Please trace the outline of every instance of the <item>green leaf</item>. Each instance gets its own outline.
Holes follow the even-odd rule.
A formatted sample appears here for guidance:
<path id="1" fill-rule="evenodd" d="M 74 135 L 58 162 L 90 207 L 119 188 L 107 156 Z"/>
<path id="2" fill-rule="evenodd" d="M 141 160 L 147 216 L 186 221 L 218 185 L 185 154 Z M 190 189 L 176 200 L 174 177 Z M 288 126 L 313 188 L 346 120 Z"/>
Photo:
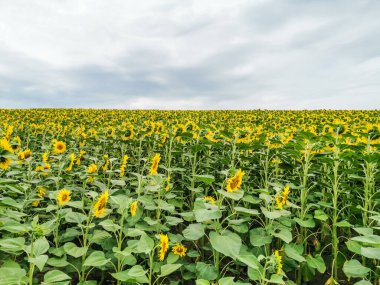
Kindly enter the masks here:
<path id="1" fill-rule="evenodd" d="M 239 213 L 242 213 L 250 215 L 259 215 L 259 211 L 254 209 L 249 209 L 242 207 L 235 207 L 234 210 Z"/>
<path id="2" fill-rule="evenodd" d="M 256 256 L 252 255 L 238 255 L 237 258 L 239 261 L 254 269 L 260 270 L 259 269 L 259 262 Z"/>
<path id="3" fill-rule="evenodd" d="M 71 223 L 79 224 L 79 225 L 83 223 L 87 218 L 87 216 L 81 213 L 75 212 L 70 212 L 66 214 L 65 217 L 66 222 Z"/>
<path id="4" fill-rule="evenodd" d="M 353 260 L 346 261 L 343 266 L 343 271 L 347 277 L 351 278 L 352 277 L 365 277 L 371 270 L 368 268 L 362 265 L 358 260 L 352 259 Z"/>
<path id="5" fill-rule="evenodd" d="M 215 177 L 211 175 L 194 175 L 193 177 L 196 181 L 200 181 L 206 183 L 204 184 L 210 185 L 215 181 Z"/>
<path id="6" fill-rule="evenodd" d="M 357 254 L 361 254 L 361 247 L 362 247 L 360 243 L 356 241 L 348 240 L 350 241 L 345 242 L 345 243 L 347 247 L 350 251 L 355 253 Z"/>
<path id="7" fill-rule="evenodd" d="M 99 223 L 99 225 L 103 227 L 106 231 L 113 232 L 115 232 L 120 229 L 120 226 L 114 223 L 112 220 L 108 219 L 106 220 L 105 220 Z"/>
<path id="8" fill-rule="evenodd" d="M 329 218 L 327 214 L 325 214 L 325 212 L 321 210 L 316 210 L 314 213 L 314 218 L 320 220 L 325 221 L 329 219 L 327 218 Z"/>
<path id="9" fill-rule="evenodd" d="M 147 235 L 148 234 L 142 234 L 136 248 L 137 253 L 143 253 L 148 254 L 153 250 L 154 246 L 154 240 Z"/>
<path id="10" fill-rule="evenodd" d="M 354 285 L 372 285 L 372 283 L 366 280 L 362 280 L 360 281 L 355 283 Z"/>
<path id="11" fill-rule="evenodd" d="M 54 258 L 56 257 L 50 258 L 47 260 L 47 264 L 53 267 L 64 267 L 68 265 L 69 264 L 66 260 L 66 256 L 65 256 L 61 258 Z"/>
<path id="12" fill-rule="evenodd" d="M 373 230 L 372 228 L 360 227 L 356 227 L 352 229 L 354 230 L 361 235 L 373 235 Z"/>
<path id="13" fill-rule="evenodd" d="M 110 274 L 116 279 L 124 282 L 143 283 L 149 283 L 149 281 L 147 277 L 146 276 L 146 272 L 148 271 L 144 271 L 141 265 L 135 265 L 130 269 L 120 272 Z"/>
<path id="14" fill-rule="evenodd" d="M 87 248 L 83 247 L 79 247 L 74 244 L 75 243 L 69 242 L 65 244 L 64 243 L 64 247 L 63 245 L 64 250 L 67 254 L 72 256 L 76 258 L 83 256 L 87 251 Z"/>
<path id="15" fill-rule="evenodd" d="M 124 195 L 119 195 L 115 196 L 111 196 L 110 199 L 112 202 L 113 203 L 117 205 L 120 214 L 121 214 L 125 211 L 129 209 L 130 202 L 130 198 L 128 196 Z"/>
<path id="16" fill-rule="evenodd" d="M 196 285 L 210 285 L 210 282 L 207 280 L 201 279 L 197 279 L 196 281 Z"/>
<path id="17" fill-rule="evenodd" d="M 1 275 L 0 281 L 0 285 L 11 285 L 26 284 L 26 271 L 18 266 L 16 267 L 9 267 L 5 265 L 3 265 L 0 269 L 0 277 Z"/>
<path id="18" fill-rule="evenodd" d="M 203 262 L 197 262 L 196 265 L 196 270 L 197 278 L 211 280 L 215 280 L 218 276 L 218 272 L 216 268 L 213 264 L 207 264 Z"/>
<path id="19" fill-rule="evenodd" d="M 281 275 L 276 274 L 272 274 L 269 281 L 271 281 L 268 283 L 273 284 L 285 284 L 285 282 L 283 280 Z"/>
<path id="20" fill-rule="evenodd" d="M 174 272 L 179 269 L 182 265 L 183 264 L 166 264 L 161 266 L 161 272 L 159 276 L 162 277 L 166 276 Z"/>
<path id="21" fill-rule="evenodd" d="M 313 219 L 303 220 L 300 219 L 296 217 L 295 216 L 294 221 L 295 221 L 302 227 L 311 228 L 315 227 L 315 223 Z"/>
<path id="22" fill-rule="evenodd" d="M 44 275 L 44 282 L 41 284 L 48 284 L 58 282 L 60 281 L 71 280 L 71 277 L 59 270 L 51 270 Z"/>
<path id="23" fill-rule="evenodd" d="M 223 235 L 220 235 L 215 232 L 210 232 L 210 236 L 209 234 L 211 244 L 214 249 L 219 252 L 234 259 L 236 258 L 236 257 L 239 253 L 242 243 L 240 236 L 236 234 L 231 232 L 227 232 Z"/>
<path id="24" fill-rule="evenodd" d="M 299 262 L 304 262 L 306 261 L 304 257 L 299 253 L 299 250 L 296 245 L 290 244 L 286 244 L 285 247 L 285 252 L 287 256 Z"/>
<path id="25" fill-rule="evenodd" d="M 211 210 L 205 209 L 198 209 L 194 211 L 195 217 L 197 222 L 201 222 L 208 221 L 214 219 L 218 219 L 222 217 L 222 214 L 220 210 L 216 209 L 209 209 Z"/>
<path id="26" fill-rule="evenodd" d="M 272 239 L 272 236 L 269 236 L 264 228 L 257 228 L 250 231 L 250 241 L 253 246 L 258 247 L 271 243 Z"/>
<path id="27" fill-rule="evenodd" d="M 196 224 L 191 224 L 185 229 L 182 231 L 184 237 L 189 240 L 197 240 L 201 238 L 205 234 L 204 229 L 204 225 L 198 223 Z"/>
<path id="28" fill-rule="evenodd" d="M 292 233 L 286 228 L 281 228 L 279 232 L 273 232 L 273 234 L 272 235 L 279 238 L 285 242 L 285 243 L 289 243 L 291 242 L 293 238 L 292 237 Z"/>
<path id="29" fill-rule="evenodd" d="M 306 256 L 306 261 L 308 265 L 312 268 L 316 269 L 321 273 L 323 274 L 325 272 L 326 268 L 325 263 L 323 259 L 320 255 L 318 255 L 315 257 L 314 257 L 310 254 Z"/>
<path id="30" fill-rule="evenodd" d="M 365 257 L 373 259 L 377 259 L 380 260 L 380 247 L 375 247 L 377 248 L 371 247 L 362 247 L 361 250 L 361 255 L 363 255 Z"/>
<path id="31" fill-rule="evenodd" d="M 95 243 L 100 244 L 106 239 L 112 237 L 108 232 L 101 230 L 95 230 L 93 234 L 91 235 L 90 240 L 91 243 Z"/>
<path id="32" fill-rule="evenodd" d="M 335 225 L 338 227 L 350 227 L 352 226 L 348 221 L 344 220 L 343 221 L 337 222 Z"/>
<path id="33" fill-rule="evenodd" d="M 33 258 L 29 258 L 28 260 L 29 262 L 34 264 L 38 267 L 40 271 L 42 271 L 48 259 L 48 256 L 46 255 L 40 255 L 38 256 Z"/>
<path id="34" fill-rule="evenodd" d="M 353 237 L 351 240 L 360 242 L 369 244 L 378 245 L 380 246 L 380 236 L 376 235 L 368 235 L 364 236 L 361 236 Z"/>
<path id="35" fill-rule="evenodd" d="M 238 190 L 237 190 L 233 192 L 228 192 L 224 190 L 218 190 L 219 193 L 225 197 L 238 201 L 239 200 L 244 196 L 244 192 L 240 189 Z"/>
<path id="36" fill-rule="evenodd" d="M 18 238 L 9 238 L 0 240 L 0 250 L 10 253 L 13 253 L 24 250 L 23 249 L 25 244 L 25 238 L 21 237 L 16 237 Z"/>
<path id="37" fill-rule="evenodd" d="M 260 208 L 265 217 L 269 219 L 276 219 L 282 216 L 282 215 L 281 211 L 277 210 L 273 211 L 268 211 L 266 208 L 262 207 Z"/>
<path id="38" fill-rule="evenodd" d="M 235 277 L 224 277 L 218 280 L 218 285 L 235 285 L 234 278 Z"/>
<path id="39" fill-rule="evenodd" d="M 43 254 L 47 252 L 50 246 L 49 243 L 45 237 L 43 237 L 34 241 L 33 248 L 33 256 L 38 256 Z"/>
<path id="40" fill-rule="evenodd" d="M 111 260 L 105 258 L 104 252 L 100 251 L 94 251 L 87 257 L 83 264 L 83 266 L 90 267 L 99 267 L 103 266 L 109 262 Z"/>

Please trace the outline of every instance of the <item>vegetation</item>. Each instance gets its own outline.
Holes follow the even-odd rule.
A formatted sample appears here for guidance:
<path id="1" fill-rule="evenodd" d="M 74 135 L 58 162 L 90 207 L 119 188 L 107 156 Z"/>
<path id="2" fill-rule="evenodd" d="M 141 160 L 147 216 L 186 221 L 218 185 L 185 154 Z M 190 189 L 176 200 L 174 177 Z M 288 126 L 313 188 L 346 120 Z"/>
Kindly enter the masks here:
<path id="1" fill-rule="evenodd" d="M 379 111 L 146 111 L 55 109 L 33 110 L 0 110 L 0 285 L 25 284 L 150 284 L 242 285 L 247 284 L 355 284 L 359 285 L 380 284 L 380 195 L 378 190 L 380 129 Z"/>

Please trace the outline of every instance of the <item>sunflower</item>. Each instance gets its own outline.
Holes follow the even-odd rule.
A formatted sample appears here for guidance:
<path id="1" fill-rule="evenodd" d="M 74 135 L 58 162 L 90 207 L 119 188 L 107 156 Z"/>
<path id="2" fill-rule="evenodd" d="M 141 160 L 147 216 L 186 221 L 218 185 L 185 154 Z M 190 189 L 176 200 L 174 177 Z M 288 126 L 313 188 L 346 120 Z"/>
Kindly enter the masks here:
<path id="1" fill-rule="evenodd" d="M 245 173 L 239 169 L 236 173 L 232 178 L 228 178 L 227 180 L 227 184 L 226 188 L 227 192 L 234 192 L 240 188 L 242 183 L 242 178 Z"/>
<path id="2" fill-rule="evenodd" d="M 47 163 L 49 154 L 46 152 L 44 154 L 43 152 L 42 158 L 42 162 Z"/>
<path id="3" fill-rule="evenodd" d="M 275 256 L 277 271 L 276 273 L 279 275 L 282 273 L 282 256 L 280 255 L 278 250 L 275 250 L 274 256 Z"/>
<path id="4" fill-rule="evenodd" d="M 24 155 L 24 159 L 27 159 L 32 156 L 32 153 L 30 149 L 27 149 L 23 151 Z"/>
<path id="5" fill-rule="evenodd" d="M 70 155 L 70 164 L 68 166 L 65 170 L 66 172 L 70 172 L 71 171 L 74 164 L 75 159 L 75 155 L 76 154 L 72 153 Z"/>
<path id="6" fill-rule="evenodd" d="M 183 245 L 179 243 L 177 243 L 172 249 L 172 251 L 174 254 L 179 256 L 182 257 L 186 256 L 187 248 Z"/>
<path id="7" fill-rule="evenodd" d="M 0 168 L 4 170 L 6 170 L 9 166 L 10 165 L 12 160 L 10 158 L 2 156 L 0 156 Z"/>
<path id="8" fill-rule="evenodd" d="M 152 161 L 152 163 L 150 169 L 150 175 L 156 175 L 157 173 L 158 166 L 161 158 L 160 154 L 156 153 Z"/>
<path id="9" fill-rule="evenodd" d="M 13 149 L 9 143 L 6 139 L 1 139 L 0 142 L 0 168 L 4 170 L 6 170 L 9 166 L 12 160 L 7 155 L 11 154 L 13 153 Z"/>
<path id="10" fill-rule="evenodd" d="M 97 169 L 97 165 L 95 164 L 90 164 L 87 169 L 87 173 L 91 174 L 96 173 Z"/>
<path id="11" fill-rule="evenodd" d="M 216 203 L 215 199 L 211 196 L 206 196 L 202 199 L 206 202 L 210 202 L 212 205 L 216 205 Z"/>
<path id="12" fill-rule="evenodd" d="M 20 160 L 24 160 L 25 158 L 23 150 L 22 152 L 21 150 L 18 154 L 18 159 Z"/>
<path id="13" fill-rule="evenodd" d="M 169 247 L 169 243 L 168 236 L 165 234 L 160 234 L 160 243 L 159 260 L 162 261 L 163 261 L 165 257 L 166 252 L 167 252 Z"/>
<path id="14" fill-rule="evenodd" d="M 165 190 L 166 192 L 170 190 L 170 183 L 171 177 L 172 176 L 168 175 L 166 182 Z"/>
<path id="15" fill-rule="evenodd" d="M 76 165 L 80 165 L 81 163 L 84 159 L 84 157 L 83 157 L 86 152 L 84 150 L 80 150 L 79 156 L 77 158 L 75 163 Z"/>
<path id="16" fill-rule="evenodd" d="M 37 190 L 37 196 L 41 198 L 42 198 L 44 197 L 46 193 L 46 189 L 42 187 L 39 187 Z"/>
<path id="17" fill-rule="evenodd" d="M 290 192 L 290 188 L 289 186 L 285 186 L 281 194 L 275 197 L 275 199 L 278 209 L 282 209 L 286 202 L 289 194 Z"/>
<path id="18" fill-rule="evenodd" d="M 129 158 L 128 155 L 124 155 L 123 158 L 123 159 L 120 169 L 120 177 L 124 177 L 126 166 L 127 162 Z"/>
<path id="19" fill-rule="evenodd" d="M 55 140 L 54 143 L 53 148 L 53 152 L 56 154 L 61 154 L 65 152 L 66 150 L 66 143 L 62 141 L 59 141 Z"/>
<path id="20" fill-rule="evenodd" d="M 105 211 L 105 207 L 108 201 L 109 195 L 108 190 L 107 190 L 103 192 L 99 197 L 93 208 L 95 218 L 96 217 L 100 217 L 104 216 Z"/>
<path id="21" fill-rule="evenodd" d="M 71 191 L 66 189 L 62 189 L 58 192 L 57 196 L 57 200 L 59 205 L 62 206 L 69 202 L 71 200 L 70 193 L 71 195 Z"/>
<path id="22" fill-rule="evenodd" d="M 137 209 L 137 201 L 133 201 L 135 202 L 132 202 L 130 209 L 131 216 L 134 217 L 136 213 Z"/>
<path id="23" fill-rule="evenodd" d="M 102 157 L 105 159 L 105 162 L 103 166 L 102 167 L 102 171 L 105 172 L 106 172 L 109 166 L 110 162 L 108 154 L 106 154 Z"/>

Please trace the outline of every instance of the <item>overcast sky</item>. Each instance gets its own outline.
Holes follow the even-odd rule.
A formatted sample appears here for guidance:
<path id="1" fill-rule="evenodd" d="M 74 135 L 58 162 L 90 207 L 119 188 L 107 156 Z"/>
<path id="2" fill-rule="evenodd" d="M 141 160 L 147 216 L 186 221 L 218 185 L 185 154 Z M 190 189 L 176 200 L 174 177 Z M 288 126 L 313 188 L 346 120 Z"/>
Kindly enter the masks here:
<path id="1" fill-rule="evenodd" d="M 318 108 L 359 109 L 380 109 L 380 1 L 351 0 L 333 1 L 286 0 L 260 1 L 254 0 L 176 1 L 156 0 L 148 1 L 104 0 L 0 0 L 0 108 L 59 107 L 101 108 L 220 109 L 314 109 Z"/>

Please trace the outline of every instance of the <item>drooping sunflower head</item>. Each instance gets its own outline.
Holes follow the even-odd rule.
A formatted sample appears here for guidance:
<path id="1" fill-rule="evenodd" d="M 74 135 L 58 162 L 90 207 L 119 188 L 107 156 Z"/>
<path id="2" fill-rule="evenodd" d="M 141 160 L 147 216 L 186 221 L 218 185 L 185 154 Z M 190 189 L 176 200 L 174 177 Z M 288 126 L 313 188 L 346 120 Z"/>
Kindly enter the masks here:
<path id="1" fill-rule="evenodd" d="M 167 235 L 165 234 L 160 234 L 160 243 L 159 260 L 162 261 L 163 261 L 165 257 L 166 252 L 168 251 L 169 245 L 169 240 Z"/>
<path id="2" fill-rule="evenodd" d="M 134 217 L 136 215 L 137 207 L 137 203 L 139 202 L 136 201 L 132 202 L 132 203 L 130 207 L 130 212 L 132 217 Z"/>
<path id="3" fill-rule="evenodd" d="M 53 148 L 53 152 L 56 154 L 61 154 L 65 152 L 66 150 L 66 143 L 62 141 L 56 141 L 58 140 L 54 141 Z"/>
<path id="4" fill-rule="evenodd" d="M 90 164 L 87 168 L 87 173 L 92 174 L 97 172 L 97 165 L 95 164 Z"/>
<path id="5" fill-rule="evenodd" d="M 276 263 L 277 272 L 276 272 L 279 276 L 282 272 L 282 257 L 277 249 L 276 251 L 275 249 L 274 255 Z"/>
<path id="6" fill-rule="evenodd" d="M 9 166 L 10 165 L 12 160 L 8 157 L 0 156 L 0 169 L 6 170 Z"/>
<path id="7" fill-rule="evenodd" d="M 24 155 L 24 159 L 27 159 L 32 156 L 32 151 L 29 149 L 27 149 L 23 151 Z"/>
<path id="8" fill-rule="evenodd" d="M 177 243 L 172 249 L 172 251 L 174 254 L 179 256 L 182 257 L 186 256 L 187 248 L 183 245 L 181 243 Z"/>
<path id="9" fill-rule="evenodd" d="M 5 153 L 13 153 L 14 151 L 12 147 L 9 143 L 8 140 L 4 139 L 1 139 L 0 142 L 0 154 Z"/>
<path id="10" fill-rule="evenodd" d="M 57 200 L 59 205 L 62 206 L 69 202 L 71 199 L 71 195 L 70 197 L 71 191 L 67 189 L 62 189 L 58 192 L 57 196 Z"/>
<path id="11" fill-rule="evenodd" d="M 37 190 L 37 195 L 39 198 L 43 198 L 44 197 L 46 193 L 46 189 L 43 187 L 39 187 Z"/>
<path id="12" fill-rule="evenodd" d="M 227 179 L 227 184 L 226 188 L 227 192 L 234 192 L 240 188 L 242 183 L 242 178 L 245 173 L 240 169 L 239 169 L 233 177 Z"/>
<path id="13" fill-rule="evenodd" d="M 98 217 L 103 217 L 105 213 L 105 208 L 108 201 L 109 195 L 108 190 L 107 190 L 103 192 L 99 197 L 93 208 L 94 216 L 100 218 Z"/>
<path id="14" fill-rule="evenodd" d="M 171 177 L 169 174 L 166 180 L 166 184 L 165 189 L 166 192 L 170 190 L 170 185 Z"/>
<path id="15" fill-rule="evenodd" d="M 157 173 L 158 167 L 161 157 L 159 153 L 156 153 L 154 157 L 153 158 L 150 169 L 150 175 L 156 175 Z"/>
<path id="16" fill-rule="evenodd" d="M 23 150 L 22 152 L 21 150 L 18 154 L 18 159 L 20 160 L 24 160 L 25 158 Z"/>

